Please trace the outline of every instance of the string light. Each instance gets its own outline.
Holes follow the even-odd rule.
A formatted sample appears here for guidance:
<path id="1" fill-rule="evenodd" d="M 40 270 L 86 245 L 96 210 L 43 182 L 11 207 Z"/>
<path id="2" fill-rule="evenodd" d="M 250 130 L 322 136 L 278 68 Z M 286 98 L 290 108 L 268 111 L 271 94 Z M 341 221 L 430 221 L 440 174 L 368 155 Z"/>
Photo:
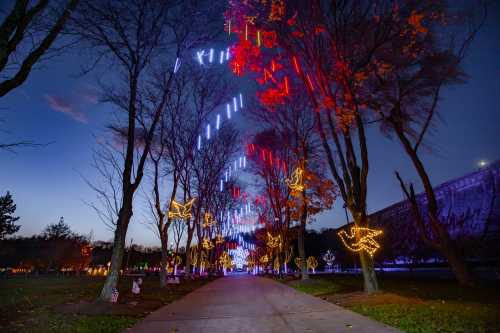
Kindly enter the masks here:
<path id="1" fill-rule="evenodd" d="M 225 251 L 224 251 L 219 258 L 219 261 L 220 263 L 223 267 L 225 269 L 231 268 L 233 263 L 232 262 L 231 258 L 227 252 Z"/>
<path id="2" fill-rule="evenodd" d="M 209 251 L 210 250 L 214 248 L 214 246 L 210 239 L 209 239 L 205 237 L 202 241 L 202 247 L 207 250 Z"/>
<path id="3" fill-rule="evenodd" d="M 228 104 L 227 102 L 226 107 L 227 119 L 231 119 L 231 110 L 229 102 Z"/>
<path id="4" fill-rule="evenodd" d="M 197 147 L 199 151 L 201 148 L 201 135 L 198 136 L 198 140 Z"/>
<path id="5" fill-rule="evenodd" d="M 211 124 L 207 124 L 206 132 L 207 140 L 210 140 L 211 133 L 210 128 L 211 130 L 210 125 Z"/>
<path id="6" fill-rule="evenodd" d="M 168 213 L 168 217 L 171 218 L 190 219 L 191 217 L 191 209 L 193 204 L 196 199 L 197 198 L 192 198 L 192 199 L 183 205 L 179 203 L 174 200 L 171 203 L 171 209 Z"/>
<path id="7" fill-rule="evenodd" d="M 286 179 L 285 181 L 291 190 L 299 192 L 303 190 L 304 189 L 303 180 L 303 174 L 304 170 L 299 167 L 298 167 L 292 172 L 291 177 Z"/>
<path id="8" fill-rule="evenodd" d="M 220 51 L 220 55 L 219 62 L 221 64 L 223 64 L 224 58 L 224 51 Z"/>
<path id="9" fill-rule="evenodd" d="M 243 108 L 243 97 L 241 93 L 239 95 L 240 108 Z"/>
<path id="10" fill-rule="evenodd" d="M 362 227 L 352 226 L 349 234 L 344 230 L 339 231 L 338 234 L 345 246 L 350 250 L 355 252 L 366 251 L 372 258 L 376 251 L 381 247 L 378 242 L 373 238 L 383 234 L 383 230 L 378 230 Z"/>
<path id="11" fill-rule="evenodd" d="M 215 224 L 215 219 L 214 219 L 212 214 L 208 212 L 207 211 L 204 215 L 203 227 L 206 228 L 208 228 Z"/>
<path id="12" fill-rule="evenodd" d="M 267 242 L 267 246 L 271 248 L 275 248 L 279 246 L 281 246 L 281 235 L 275 236 L 273 237 L 268 231 L 267 234 L 268 241 Z"/>
<path id="13" fill-rule="evenodd" d="M 326 263 L 328 268 L 331 268 L 336 257 L 335 256 L 330 250 L 326 250 L 328 251 L 323 255 L 323 259 Z"/>
<path id="14" fill-rule="evenodd" d="M 220 114 L 217 114 L 216 121 L 216 130 L 219 130 L 220 128 Z"/>
<path id="15" fill-rule="evenodd" d="M 214 50 L 212 47 L 209 52 L 209 63 L 212 63 L 213 62 Z"/>
<path id="16" fill-rule="evenodd" d="M 223 234 L 217 234 L 215 242 L 216 242 L 216 245 L 219 245 L 224 243 L 224 241 L 225 241 L 223 236 L 221 235 Z"/>
<path id="17" fill-rule="evenodd" d="M 236 97 L 233 97 L 233 103 L 234 111 L 237 112 L 238 110 L 238 106 Z"/>
<path id="18" fill-rule="evenodd" d="M 265 265 L 266 264 L 268 263 L 269 259 L 267 255 L 264 255 L 260 257 L 259 260 L 260 263 Z"/>
<path id="19" fill-rule="evenodd" d="M 203 59 L 203 58 L 205 51 L 203 50 L 195 52 L 197 53 L 197 58 L 200 65 L 203 65 L 204 64 Z"/>
<path id="20" fill-rule="evenodd" d="M 174 74 L 177 73 L 178 70 L 180 66 L 180 60 L 177 56 L 174 66 L 173 74 L 174 72 Z"/>
<path id="21" fill-rule="evenodd" d="M 277 257 L 275 257 L 274 264 L 273 263 L 273 268 L 276 273 L 279 273 L 280 267 L 279 258 Z"/>

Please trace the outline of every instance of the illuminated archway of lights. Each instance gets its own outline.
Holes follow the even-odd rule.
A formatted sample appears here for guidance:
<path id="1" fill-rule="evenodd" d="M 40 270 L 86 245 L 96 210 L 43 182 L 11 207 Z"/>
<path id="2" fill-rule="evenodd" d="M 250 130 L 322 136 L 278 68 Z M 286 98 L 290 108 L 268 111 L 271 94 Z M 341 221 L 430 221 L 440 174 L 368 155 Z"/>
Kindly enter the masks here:
<path id="1" fill-rule="evenodd" d="M 193 204 L 196 199 L 197 198 L 192 198 L 192 199 L 183 205 L 179 203 L 174 200 L 171 203 L 171 209 L 168 213 L 169 218 L 190 219 L 191 217 L 191 209 Z"/>
<path id="2" fill-rule="evenodd" d="M 374 238 L 384 233 L 382 230 L 368 229 L 370 228 L 352 226 L 350 229 L 350 235 L 344 230 L 339 231 L 338 234 L 345 246 L 350 250 L 355 252 L 366 251 L 372 258 L 376 251 L 380 248 L 379 244 Z"/>

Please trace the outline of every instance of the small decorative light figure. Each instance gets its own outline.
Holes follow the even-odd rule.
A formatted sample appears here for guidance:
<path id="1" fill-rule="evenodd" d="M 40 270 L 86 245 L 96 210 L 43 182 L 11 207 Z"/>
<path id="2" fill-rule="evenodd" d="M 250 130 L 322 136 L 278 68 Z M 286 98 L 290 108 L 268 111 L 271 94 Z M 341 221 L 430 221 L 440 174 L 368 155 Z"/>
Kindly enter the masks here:
<path id="1" fill-rule="evenodd" d="M 285 181 L 286 183 L 292 191 L 296 191 L 299 192 L 303 190 L 304 188 L 303 180 L 303 176 L 304 170 L 299 167 L 298 167 L 292 172 L 291 177 L 286 179 Z"/>
<path id="2" fill-rule="evenodd" d="M 338 234 L 345 246 L 350 250 L 355 252 L 366 251 L 372 258 L 376 251 L 380 248 L 379 244 L 374 238 L 384 233 L 382 230 L 368 229 L 370 228 L 353 226 L 350 230 L 350 235 L 344 230 L 339 231 Z"/>
<path id="3" fill-rule="evenodd" d="M 315 269 L 318 265 L 318 263 L 315 257 L 313 256 L 311 256 L 307 258 L 307 268 L 312 270 L 313 274 L 315 274 Z"/>
<path id="4" fill-rule="evenodd" d="M 168 213 L 168 217 L 170 218 L 189 219 L 191 218 L 191 209 L 193 204 L 196 199 L 197 198 L 192 198 L 192 199 L 183 205 L 173 200 L 171 204 L 171 209 Z"/>

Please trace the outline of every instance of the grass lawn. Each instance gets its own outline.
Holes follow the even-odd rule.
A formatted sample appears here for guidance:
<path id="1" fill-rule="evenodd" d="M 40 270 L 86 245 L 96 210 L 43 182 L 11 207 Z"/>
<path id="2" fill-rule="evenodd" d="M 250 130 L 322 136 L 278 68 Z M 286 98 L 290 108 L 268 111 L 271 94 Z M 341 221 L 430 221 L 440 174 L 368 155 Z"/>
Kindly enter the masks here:
<path id="1" fill-rule="evenodd" d="M 346 276 L 313 277 L 310 282 L 302 282 L 298 280 L 284 281 L 296 289 L 319 297 L 407 332 L 415 333 L 440 332 L 447 333 L 500 332 L 500 289 L 494 285 L 481 286 L 471 289 L 459 287 L 456 283 L 449 281 L 425 280 L 414 280 L 384 277 L 378 279 L 382 292 L 370 295 L 362 292 L 362 277 Z"/>
<path id="2" fill-rule="evenodd" d="M 179 298 L 206 283 L 207 281 L 198 280 L 170 286 L 164 289 L 159 289 L 159 277 L 153 277 L 144 279 L 141 296 L 135 298 L 131 293 L 131 278 L 123 278 L 119 287 L 120 293 L 119 304 L 115 305 L 98 303 L 94 302 L 104 282 L 104 278 L 88 277 L 19 277 L 0 278 L 0 332 L 118 332 L 133 325 L 146 315 L 154 310 Z"/>

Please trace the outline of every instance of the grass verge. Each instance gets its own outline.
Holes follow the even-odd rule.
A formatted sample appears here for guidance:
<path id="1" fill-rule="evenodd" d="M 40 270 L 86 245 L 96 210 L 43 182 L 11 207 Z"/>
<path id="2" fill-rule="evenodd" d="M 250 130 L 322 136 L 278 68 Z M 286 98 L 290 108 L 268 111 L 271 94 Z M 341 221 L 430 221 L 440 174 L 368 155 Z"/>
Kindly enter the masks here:
<path id="1" fill-rule="evenodd" d="M 158 278 L 153 277 L 144 279 L 141 296 L 133 296 L 130 291 L 132 282 L 130 278 L 121 279 L 119 287 L 120 292 L 119 303 L 115 305 L 94 302 L 104 282 L 104 278 L 86 277 L 13 277 L 0 279 L 0 332 L 76 332 L 80 333 L 91 332 L 119 332 L 128 327 L 132 326 L 148 314 L 164 305 L 172 302 L 204 284 L 208 280 L 198 280 L 186 282 L 163 289 L 159 288 Z"/>
<path id="2" fill-rule="evenodd" d="M 311 281 L 303 282 L 296 280 L 284 282 L 293 288 L 324 299 L 409 333 L 429 333 L 433 332 L 452 333 L 481 333 L 500 332 L 500 290 L 493 285 L 485 285 L 474 288 L 463 288 L 450 281 L 422 280 L 413 280 L 384 277 L 379 279 L 380 286 L 382 291 L 371 295 L 362 292 L 362 281 L 360 277 L 350 276 L 329 276 L 318 278 L 312 278 Z"/>

